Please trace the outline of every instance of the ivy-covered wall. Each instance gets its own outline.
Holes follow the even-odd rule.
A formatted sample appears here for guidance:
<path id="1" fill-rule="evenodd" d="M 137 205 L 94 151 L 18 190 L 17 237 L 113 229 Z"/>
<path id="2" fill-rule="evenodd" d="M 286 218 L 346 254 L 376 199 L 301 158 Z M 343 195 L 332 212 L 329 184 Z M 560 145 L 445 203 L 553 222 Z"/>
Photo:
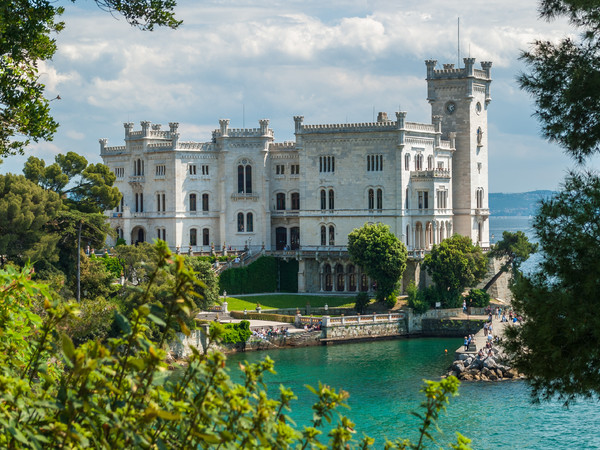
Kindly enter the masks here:
<path id="1" fill-rule="evenodd" d="M 228 295 L 257 293 L 276 292 L 277 288 L 277 278 L 278 264 L 276 258 L 269 256 L 262 256 L 246 267 L 236 268 L 232 268 L 224 271 L 219 278 L 219 292 L 227 291 Z"/>

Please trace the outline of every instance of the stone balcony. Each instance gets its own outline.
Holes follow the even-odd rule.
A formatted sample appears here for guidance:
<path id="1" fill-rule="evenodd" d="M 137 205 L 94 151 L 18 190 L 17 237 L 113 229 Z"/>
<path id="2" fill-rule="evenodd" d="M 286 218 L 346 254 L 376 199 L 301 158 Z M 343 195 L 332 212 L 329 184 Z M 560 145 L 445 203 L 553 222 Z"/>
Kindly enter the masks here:
<path id="1" fill-rule="evenodd" d="M 410 174 L 411 178 L 421 179 L 424 178 L 444 178 L 449 179 L 451 178 L 451 174 L 449 169 L 441 169 L 437 169 L 429 170 L 411 171 Z"/>

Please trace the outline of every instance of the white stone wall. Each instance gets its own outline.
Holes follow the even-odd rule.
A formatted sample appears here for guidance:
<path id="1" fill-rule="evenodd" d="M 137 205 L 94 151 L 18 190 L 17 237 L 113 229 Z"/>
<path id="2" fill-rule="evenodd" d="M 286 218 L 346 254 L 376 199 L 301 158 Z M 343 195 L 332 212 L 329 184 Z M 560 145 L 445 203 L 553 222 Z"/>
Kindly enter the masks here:
<path id="1" fill-rule="evenodd" d="M 489 245 L 487 112 L 490 101 L 490 63 L 482 63 L 482 69 L 475 69 L 473 59 L 466 58 L 466 68 L 456 69 L 449 66 L 437 70 L 434 61 L 427 61 L 428 100 L 432 109 L 432 124 L 408 122 L 409 114 L 399 111 L 391 121 L 384 114 L 374 123 L 305 125 L 303 116 L 294 117 L 296 140 L 291 143 L 276 143 L 267 120 L 260 120 L 257 129 L 230 129 L 229 120 L 221 119 L 210 142 L 198 143 L 180 141 L 177 123 L 170 123 L 168 131 L 147 122 L 141 122 L 141 130 L 134 130 L 133 124 L 125 124 L 125 145 L 109 148 L 105 139 L 100 140 L 103 160 L 111 169 L 124 171 L 115 184 L 124 195 L 124 210 L 107 212 L 112 227 L 120 227 L 127 243 L 135 243 L 140 237 L 149 241 L 157 237 L 157 229 L 165 229 L 168 246 L 189 252 L 191 229 L 197 229 L 197 244 L 191 251 L 221 251 L 224 246 L 239 250 L 249 246 L 255 251 L 277 248 L 277 229 L 285 229 L 285 242 L 291 246 L 291 228 L 300 228 L 300 248 L 318 251 L 345 250 L 348 233 L 366 223 L 384 222 L 412 250 L 425 250 L 456 232 L 470 237 L 484 247 Z M 238 167 L 241 163 L 252 166 L 252 193 L 238 193 Z M 304 265 L 303 282 L 309 291 L 320 284 L 319 277 L 310 271 L 319 264 Z M 238 230 L 237 215 L 253 215 L 253 230 Z M 335 157 L 335 171 L 321 171 L 319 157 Z M 369 156 L 381 156 L 382 170 L 366 170 Z M 448 191 L 447 208 L 438 208 L 436 193 L 440 188 Z M 135 193 L 144 194 L 144 212 L 135 212 Z M 156 193 L 165 193 L 166 211 L 157 209 Z M 296 191 L 300 196 L 300 209 L 293 212 L 290 197 Z M 285 194 L 286 210 L 277 210 L 277 193 Z M 144 163 L 144 176 L 134 174 L 134 164 L 139 159 Z M 196 212 L 189 210 L 189 195 L 196 194 Z M 209 195 L 209 211 L 202 211 L 202 194 Z M 427 192 L 429 205 L 419 204 L 419 192 Z M 477 206 L 476 191 L 483 188 L 483 205 Z M 334 246 L 329 246 L 329 227 L 335 227 Z M 321 188 L 327 192 L 325 210 L 321 209 Z M 369 208 L 369 189 L 375 191 L 374 208 Z M 321 245 L 321 226 L 326 226 L 326 246 Z M 329 208 L 329 190 L 335 193 L 334 209 Z M 376 190 L 382 190 L 381 210 L 377 206 Z M 209 232 L 209 245 L 203 245 L 203 229 Z M 165 174 L 156 174 L 156 165 L 165 165 Z M 292 174 L 292 165 L 299 165 L 299 174 Z M 416 167 L 416 158 L 422 158 L 421 168 Z M 189 166 L 196 165 L 196 174 L 190 173 Z M 279 165 L 284 166 L 284 173 L 276 173 Z M 208 167 L 208 174 L 202 172 L 202 166 Z"/>

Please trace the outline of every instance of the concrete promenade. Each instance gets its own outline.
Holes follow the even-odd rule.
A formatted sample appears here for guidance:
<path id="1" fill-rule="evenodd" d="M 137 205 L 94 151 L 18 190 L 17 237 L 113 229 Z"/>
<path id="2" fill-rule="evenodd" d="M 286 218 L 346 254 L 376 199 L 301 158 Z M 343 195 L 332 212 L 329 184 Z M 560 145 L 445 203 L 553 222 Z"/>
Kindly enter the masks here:
<path id="1" fill-rule="evenodd" d="M 479 332 L 474 335 L 473 341 L 475 345 L 475 350 L 465 350 L 461 342 L 460 347 L 456 350 L 455 355 L 456 359 L 460 359 L 459 355 L 463 354 L 476 355 L 480 348 L 485 348 L 487 340 L 487 336 L 484 335 L 484 329 L 482 328 Z M 502 339 L 504 335 L 504 331 L 506 327 L 511 322 L 502 322 L 493 316 L 492 327 L 492 334 L 494 338 L 498 337 Z M 479 319 L 486 320 L 488 316 L 469 316 L 472 319 Z M 465 314 L 462 318 L 467 318 Z M 498 346 L 494 347 L 498 349 Z"/>

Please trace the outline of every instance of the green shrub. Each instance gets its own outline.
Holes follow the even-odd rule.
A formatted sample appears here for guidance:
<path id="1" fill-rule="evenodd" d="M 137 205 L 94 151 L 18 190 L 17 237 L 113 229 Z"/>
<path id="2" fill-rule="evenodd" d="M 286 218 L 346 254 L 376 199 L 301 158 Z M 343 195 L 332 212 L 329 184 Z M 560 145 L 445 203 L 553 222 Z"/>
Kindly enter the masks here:
<path id="1" fill-rule="evenodd" d="M 487 292 L 480 289 L 471 289 L 466 299 L 469 306 L 478 307 L 487 307 L 490 302 L 490 296 Z"/>
<path id="2" fill-rule="evenodd" d="M 409 284 L 406 289 L 408 297 L 407 303 L 410 308 L 412 308 L 415 314 L 422 314 L 430 309 L 430 305 L 425 298 L 425 294 L 417 288 L 415 283 L 411 280 Z"/>
<path id="3" fill-rule="evenodd" d="M 384 303 L 385 305 L 388 309 L 392 309 L 396 304 L 398 295 L 399 295 L 399 291 L 395 289 L 395 290 L 390 293 L 386 298 Z"/>
<path id="4" fill-rule="evenodd" d="M 212 328 L 211 333 L 215 333 L 214 328 L 220 328 L 219 332 L 222 343 L 233 344 L 244 343 L 248 340 L 251 335 L 251 332 L 249 327 L 250 323 L 246 320 L 242 320 L 240 323 L 232 324 L 227 324 L 223 325 L 217 322 L 210 323 Z"/>
<path id="5" fill-rule="evenodd" d="M 254 311 L 249 311 L 245 314 L 239 311 L 231 311 L 230 316 L 236 319 L 261 320 L 271 321 L 282 322 L 293 324 L 295 321 L 295 316 L 278 314 L 266 313 L 258 313 Z"/>
<path id="6" fill-rule="evenodd" d="M 360 314 L 364 314 L 368 305 L 370 301 L 368 294 L 365 292 L 361 292 L 357 294 L 356 298 L 356 302 L 354 308 L 356 312 Z"/>
<path id="7" fill-rule="evenodd" d="M 78 304 L 79 312 L 76 317 L 69 317 L 65 322 L 66 327 L 65 331 L 77 346 L 89 340 L 93 340 L 98 339 L 103 340 L 108 337 L 112 327 L 115 313 L 119 310 L 117 304 L 102 297 L 98 297 L 92 300 L 88 299 L 84 299 Z"/>

